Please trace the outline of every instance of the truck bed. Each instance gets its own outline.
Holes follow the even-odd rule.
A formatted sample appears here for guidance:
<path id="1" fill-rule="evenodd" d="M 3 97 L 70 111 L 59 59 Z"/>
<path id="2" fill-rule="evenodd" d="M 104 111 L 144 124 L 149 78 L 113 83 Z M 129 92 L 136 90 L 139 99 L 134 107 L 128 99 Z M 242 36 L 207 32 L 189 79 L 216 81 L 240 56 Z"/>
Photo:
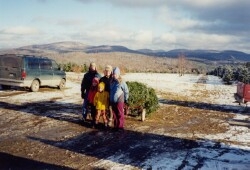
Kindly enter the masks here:
<path id="1" fill-rule="evenodd" d="M 245 103 L 250 102 L 250 84 L 246 84 L 242 82 L 238 82 L 237 87 L 237 92 L 235 94 L 235 98 L 239 104 L 241 103 Z"/>

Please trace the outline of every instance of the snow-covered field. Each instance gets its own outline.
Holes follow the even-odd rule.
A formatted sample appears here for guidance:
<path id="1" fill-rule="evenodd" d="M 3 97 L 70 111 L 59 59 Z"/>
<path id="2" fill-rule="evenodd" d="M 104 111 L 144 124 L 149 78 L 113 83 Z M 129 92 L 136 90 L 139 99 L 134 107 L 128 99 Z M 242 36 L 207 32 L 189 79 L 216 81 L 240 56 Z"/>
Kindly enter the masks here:
<path id="1" fill-rule="evenodd" d="M 128 151 L 119 150 L 109 157 L 103 158 L 88 164 L 88 166 L 95 168 L 112 169 L 197 169 L 212 170 L 216 169 L 223 170 L 246 170 L 250 169 L 250 120 L 249 105 L 247 108 L 235 102 L 234 95 L 236 91 L 236 85 L 224 85 L 218 77 L 212 76 L 208 76 L 208 81 L 204 84 L 197 84 L 197 82 L 202 75 L 188 75 L 180 76 L 176 74 L 144 73 L 129 73 L 122 76 L 125 81 L 136 81 L 141 82 L 155 89 L 160 99 L 164 100 L 165 93 L 188 97 L 192 101 L 197 101 L 191 104 L 211 104 L 213 107 L 224 108 L 223 114 L 227 114 L 234 118 L 230 120 L 220 122 L 228 129 L 224 132 L 208 134 L 200 133 L 196 133 L 195 144 L 190 145 L 193 141 L 189 139 L 190 133 L 171 133 L 164 128 L 164 124 L 159 128 L 152 127 L 149 123 L 153 117 L 147 118 L 145 122 L 137 125 L 127 126 L 128 136 L 138 135 L 149 143 L 138 142 L 131 144 Z M 67 73 L 68 80 L 67 87 L 63 92 L 59 91 L 55 91 L 46 93 L 37 97 L 40 92 L 36 93 L 24 93 L 6 98 L 0 97 L 1 101 L 10 101 L 15 103 L 30 102 L 28 101 L 37 102 L 50 99 L 60 103 L 74 103 L 81 104 L 82 100 L 80 97 L 80 82 L 83 74 Z M 143 159 L 138 162 L 132 159 L 130 155 L 132 151 L 137 149 L 144 153 Z M 162 102 L 161 107 L 169 108 L 171 104 Z M 201 96 L 206 91 L 203 102 L 196 96 Z M 171 105 L 171 107 L 176 107 L 177 113 L 179 106 Z M 141 151 L 140 148 L 146 148 L 147 150 Z M 6 93 L 0 90 L 0 94 Z M 151 137 L 155 135 L 155 139 L 151 139 Z M 208 113 L 210 108 L 206 108 Z M 239 123 L 230 123 L 232 121 Z M 125 135 L 124 140 L 127 140 Z"/>

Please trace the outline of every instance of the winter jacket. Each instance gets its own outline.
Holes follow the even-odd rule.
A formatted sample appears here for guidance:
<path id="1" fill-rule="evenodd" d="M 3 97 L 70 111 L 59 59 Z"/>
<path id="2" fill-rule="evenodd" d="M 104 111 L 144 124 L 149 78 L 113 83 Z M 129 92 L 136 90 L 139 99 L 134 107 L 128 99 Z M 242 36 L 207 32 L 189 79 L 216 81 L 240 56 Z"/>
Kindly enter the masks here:
<path id="1" fill-rule="evenodd" d="M 109 93 L 107 91 L 103 91 L 101 92 L 97 92 L 94 98 L 94 105 L 95 105 L 97 110 L 107 110 L 109 106 Z"/>
<path id="2" fill-rule="evenodd" d="M 91 87 L 88 93 L 88 98 L 87 98 L 89 103 L 92 104 L 94 104 L 94 98 L 97 92 L 97 88 L 93 87 Z"/>
<path id="3" fill-rule="evenodd" d="M 83 99 L 85 97 L 83 96 L 87 93 L 85 92 L 88 92 L 92 84 L 92 81 L 94 77 L 101 78 L 101 75 L 96 71 L 87 71 L 89 72 L 85 73 L 81 83 L 81 95 Z"/>
<path id="4" fill-rule="evenodd" d="M 112 79 L 112 76 L 109 77 L 109 78 L 105 76 L 102 77 L 102 79 L 101 77 L 99 82 L 103 82 L 105 85 L 105 91 L 110 92 L 110 83 Z"/>
<path id="5" fill-rule="evenodd" d="M 111 81 L 110 88 L 110 102 L 113 103 L 122 102 L 126 102 L 128 100 L 129 94 L 129 90 L 127 84 L 123 81 L 119 82 L 118 80 L 114 79 Z"/>

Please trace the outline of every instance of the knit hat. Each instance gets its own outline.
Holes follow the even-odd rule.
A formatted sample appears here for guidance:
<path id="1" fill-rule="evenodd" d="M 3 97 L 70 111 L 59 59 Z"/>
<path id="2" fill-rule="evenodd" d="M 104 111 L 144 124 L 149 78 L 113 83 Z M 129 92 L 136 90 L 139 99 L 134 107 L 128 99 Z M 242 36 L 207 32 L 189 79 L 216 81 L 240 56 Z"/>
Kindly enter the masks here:
<path id="1" fill-rule="evenodd" d="M 100 82 L 98 85 L 98 87 L 104 89 L 105 87 L 105 86 L 104 82 Z"/>
<path id="2" fill-rule="evenodd" d="M 120 75 L 120 69 L 117 67 L 116 66 L 113 70 L 113 74 Z"/>
<path id="3" fill-rule="evenodd" d="M 110 71 L 112 71 L 112 66 L 110 65 L 106 65 L 105 68 L 105 70 Z"/>

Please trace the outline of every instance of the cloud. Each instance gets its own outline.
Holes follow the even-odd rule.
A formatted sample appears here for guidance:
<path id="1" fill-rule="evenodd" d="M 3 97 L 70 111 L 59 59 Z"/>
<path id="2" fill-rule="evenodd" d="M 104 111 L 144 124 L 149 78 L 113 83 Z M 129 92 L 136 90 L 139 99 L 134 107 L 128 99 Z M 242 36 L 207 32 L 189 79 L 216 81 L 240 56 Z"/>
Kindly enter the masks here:
<path id="1" fill-rule="evenodd" d="M 82 20 L 78 19 L 60 19 L 56 21 L 56 24 L 60 26 L 78 26 L 84 23 Z"/>
<path id="2" fill-rule="evenodd" d="M 113 45 L 123 45 L 129 48 L 135 49 L 140 48 L 142 48 L 146 46 L 150 46 L 152 43 L 153 38 L 153 34 L 151 30 L 139 30 L 135 32 L 126 28 L 121 27 L 116 25 L 112 23 L 107 24 L 105 21 L 104 23 L 100 23 L 96 25 L 94 25 L 90 28 L 84 29 L 76 33 L 72 33 L 70 37 L 71 37 L 72 40 L 82 41 L 83 40 L 87 42 L 92 43 L 91 45 L 98 45 L 102 44 Z"/>
<path id="3" fill-rule="evenodd" d="M 236 2 L 233 0 L 219 0 L 221 1 L 215 0 L 201 0 L 203 1 L 197 0 L 187 0 L 184 2 L 180 2 L 178 3 L 186 6 L 190 6 L 198 8 L 208 8 L 215 7 L 219 5 L 227 6 L 232 4 Z"/>
<path id="4" fill-rule="evenodd" d="M 83 19 L 73 18 L 53 18 L 41 16 L 37 16 L 39 17 L 34 17 L 32 20 L 32 22 L 37 24 L 38 23 L 42 23 L 51 25 L 64 26 L 62 27 L 68 26 L 66 27 L 75 26 L 79 26 L 83 24 L 84 24 L 84 23 Z"/>
<path id="5" fill-rule="evenodd" d="M 6 48 L 14 48 L 23 46 L 27 45 L 31 45 L 39 43 L 44 40 L 40 37 L 40 34 L 34 34 L 30 35 L 24 34 L 1 34 L 0 32 L 0 47 L 1 49 Z"/>
<path id="6" fill-rule="evenodd" d="M 249 7 L 250 5 L 250 1 L 244 0 L 235 1 L 233 0 L 219 0 L 221 1 L 209 0 L 202 1 L 196 0 L 188 0 L 180 4 L 182 9 L 189 13 L 192 17 L 192 18 L 198 22 L 202 22 L 206 24 L 200 26 L 199 29 L 200 31 L 203 30 L 207 32 L 214 33 L 229 34 L 233 34 L 237 33 L 238 34 L 242 31 L 250 30 L 250 17 L 249 19 L 250 13 Z M 224 32 L 225 30 L 226 28 L 226 32 Z"/>
<path id="7" fill-rule="evenodd" d="M 152 42 L 153 37 L 152 32 L 153 31 L 147 30 L 141 30 L 137 32 L 132 37 L 132 38 L 136 43 L 145 44 L 151 44 Z"/>
<path id="8" fill-rule="evenodd" d="M 138 8 L 142 8 L 155 7 L 160 6 L 166 2 L 166 0 L 153 0 L 155 1 L 149 0 L 106 0 L 105 2 L 112 4 L 113 6 L 120 7 Z M 93 3 L 99 1 L 97 0 L 76 0 L 83 3 Z"/>
<path id="9" fill-rule="evenodd" d="M 125 8 L 128 10 L 133 10 L 142 9 L 146 8 L 151 10 L 147 12 L 155 11 L 155 18 L 160 22 L 165 23 L 167 29 L 172 31 L 175 30 L 182 31 L 201 32 L 209 34 L 217 34 L 232 35 L 230 34 L 246 35 L 250 34 L 250 9 L 249 11 L 250 1 L 248 0 L 237 0 L 239 1 L 231 0 L 187 0 L 183 1 L 169 0 L 118 0 L 106 0 L 105 3 L 109 3 L 118 8 Z M 88 0 L 77 0 L 84 3 L 90 3 L 99 2 L 96 0 L 90 1 Z"/>
<path id="10" fill-rule="evenodd" d="M 176 36 L 172 33 L 164 33 L 164 35 L 163 33 L 159 39 L 163 42 L 172 43 L 176 43 Z"/>
<path id="11" fill-rule="evenodd" d="M 188 29 L 192 29 L 195 31 L 204 31 L 208 33 L 223 33 L 223 30 L 227 30 L 224 34 L 232 34 L 236 33 L 239 34 L 244 31 L 250 30 L 250 12 L 249 8 L 250 4 L 250 1 L 246 0 L 237 0 L 239 1 L 231 0 L 187 0 L 183 1 L 169 0 L 130 0 L 106 0 L 105 3 L 109 3 L 116 7 L 121 8 L 126 8 L 130 9 L 135 8 L 148 8 L 155 11 L 158 11 L 158 18 L 162 17 L 161 20 L 165 20 L 166 23 L 174 29 L 178 29 L 183 30 Z M 82 0 L 77 1 L 91 3 L 90 1 Z M 98 2 L 93 0 L 92 2 Z"/>
<path id="12" fill-rule="evenodd" d="M 189 13 L 182 11 L 177 12 L 176 9 L 173 13 L 173 9 L 165 8 L 167 7 L 163 7 L 157 11 L 155 15 L 155 18 L 159 21 L 157 22 L 165 24 L 169 31 L 170 30 L 181 31 L 190 29 L 191 27 L 192 29 L 200 25 L 204 25 L 203 21 L 196 20 L 196 19 L 191 16 L 190 15 Z"/>
<path id="13" fill-rule="evenodd" d="M 95 24 L 83 27 L 77 31 L 73 32 L 72 33 L 70 36 L 72 39 L 80 41 L 82 40 L 93 43 L 93 45 L 102 44 L 107 44 L 111 43 L 112 44 L 116 44 L 127 39 L 129 35 L 127 30 L 119 26 L 118 26 L 111 22 L 105 21 L 104 22 L 96 23 Z"/>
<path id="14" fill-rule="evenodd" d="M 118 0 L 120 1 L 114 0 L 108 0 L 110 3 L 116 6 L 124 7 L 141 8 L 145 8 L 145 7 L 147 8 L 158 7 L 167 3 L 166 2 L 165 0 L 153 0 L 155 1 L 149 0 Z"/>
<path id="15" fill-rule="evenodd" d="M 227 35 L 229 36 L 214 34 L 195 33 L 181 33 L 183 34 L 178 34 L 178 36 L 176 38 L 176 48 L 198 49 L 235 49 L 235 45 L 236 45 L 235 41 L 237 38 L 238 37 Z"/>
<path id="16" fill-rule="evenodd" d="M 1 30 L 0 29 L 0 34 L 7 34 L 22 35 L 27 35 L 38 34 L 41 32 L 38 29 L 30 27 L 20 26 L 16 26 L 18 27 L 12 27 Z"/>

